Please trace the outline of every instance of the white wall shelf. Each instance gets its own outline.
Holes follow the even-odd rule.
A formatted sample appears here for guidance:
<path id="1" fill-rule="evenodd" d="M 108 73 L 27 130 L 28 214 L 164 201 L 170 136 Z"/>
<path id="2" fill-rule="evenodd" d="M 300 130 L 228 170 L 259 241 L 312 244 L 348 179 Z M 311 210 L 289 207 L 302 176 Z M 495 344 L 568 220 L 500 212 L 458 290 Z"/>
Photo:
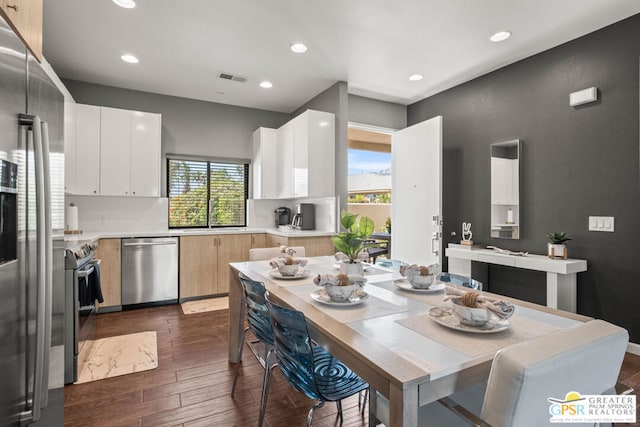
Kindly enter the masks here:
<path id="1" fill-rule="evenodd" d="M 546 284 L 546 306 L 576 313 L 577 305 L 576 299 L 577 293 L 577 273 L 587 271 L 587 261 L 576 259 L 552 259 L 544 255 L 529 254 L 525 256 L 504 255 L 488 249 L 469 249 L 454 247 L 448 247 L 445 252 L 449 260 L 449 272 L 471 277 L 471 265 L 472 261 L 501 265 L 537 271 L 543 271 L 547 273 Z"/>

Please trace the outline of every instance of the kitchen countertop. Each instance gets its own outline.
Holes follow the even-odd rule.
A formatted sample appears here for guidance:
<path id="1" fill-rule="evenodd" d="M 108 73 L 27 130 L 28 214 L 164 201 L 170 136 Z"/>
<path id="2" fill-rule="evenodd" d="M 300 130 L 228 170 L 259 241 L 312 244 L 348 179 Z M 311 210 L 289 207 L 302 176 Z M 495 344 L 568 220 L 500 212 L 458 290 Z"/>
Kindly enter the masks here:
<path id="1" fill-rule="evenodd" d="M 70 246 L 79 245 L 86 242 L 96 241 L 103 238 L 119 238 L 142 237 L 164 237 L 168 236 L 173 237 L 199 235 L 241 234 L 250 233 L 264 233 L 287 237 L 313 237 L 332 236 L 338 234 L 334 232 L 311 230 L 287 230 L 256 228 L 241 227 L 237 228 L 201 229 L 170 229 L 154 231 L 104 231 L 84 232 L 80 234 L 66 234 L 64 238 L 66 245 Z"/>

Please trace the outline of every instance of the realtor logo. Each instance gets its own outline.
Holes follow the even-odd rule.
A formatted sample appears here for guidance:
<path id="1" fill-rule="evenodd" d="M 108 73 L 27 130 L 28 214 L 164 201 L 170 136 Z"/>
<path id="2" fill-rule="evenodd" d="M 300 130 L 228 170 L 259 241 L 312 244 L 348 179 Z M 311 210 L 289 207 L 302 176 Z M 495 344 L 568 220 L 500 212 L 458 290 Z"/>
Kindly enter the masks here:
<path id="1" fill-rule="evenodd" d="M 550 404 L 549 413 L 551 415 L 550 422 L 555 423 L 582 423 L 586 422 L 593 423 L 601 422 L 632 423 L 636 422 L 636 395 L 581 395 L 579 392 L 571 391 L 566 394 L 564 399 L 550 397 L 547 399 Z"/>

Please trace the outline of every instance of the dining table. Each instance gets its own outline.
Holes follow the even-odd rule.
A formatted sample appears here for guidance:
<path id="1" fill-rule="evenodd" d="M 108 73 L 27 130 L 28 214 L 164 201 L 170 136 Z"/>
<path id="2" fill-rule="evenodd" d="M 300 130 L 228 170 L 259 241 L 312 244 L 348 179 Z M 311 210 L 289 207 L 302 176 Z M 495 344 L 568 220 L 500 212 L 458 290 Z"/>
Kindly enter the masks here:
<path id="1" fill-rule="evenodd" d="M 508 320 L 497 322 L 490 328 L 476 328 L 463 325 L 449 317 L 451 302 L 445 300 L 444 283 L 435 282 L 427 289 L 413 289 L 398 272 L 375 265 L 366 265 L 364 275 L 367 280 L 359 298 L 340 303 L 324 298 L 323 289 L 314 284 L 313 279 L 320 274 L 339 274 L 339 266 L 333 256 L 309 257 L 303 271 L 292 277 L 284 277 L 270 267 L 269 261 L 230 262 L 229 311 L 229 362 L 240 363 L 239 346 L 244 325 L 244 304 L 242 287 L 238 278 L 239 272 L 264 284 L 272 301 L 304 313 L 312 339 L 346 364 L 371 386 L 371 410 L 375 411 L 376 390 L 389 400 L 389 427 L 418 425 L 418 408 L 487 379 L 495 354 L 505 347 L 562 329 L 574 327 L 592 318 L 482 291 L 484 297 L 499 299 L 514 305 L 515 312 Z"/>

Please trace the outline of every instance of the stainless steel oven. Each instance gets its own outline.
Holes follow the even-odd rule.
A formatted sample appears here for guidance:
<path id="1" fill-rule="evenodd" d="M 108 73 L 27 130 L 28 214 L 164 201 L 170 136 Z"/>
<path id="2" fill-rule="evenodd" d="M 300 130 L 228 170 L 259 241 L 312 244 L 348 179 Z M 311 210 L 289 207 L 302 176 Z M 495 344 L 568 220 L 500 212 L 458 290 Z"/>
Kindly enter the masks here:
<path id="1" fill-rule="evenodd" d="M 95 257 L 97 247 L 96 243 L 87 243 L 66 250 L 66 293 L 67 297 L 65 314 L 65 385 L 77 381 L 78 373 L 78 357 L 88 341 L 95 339 L 95 329 L 97 309 L 95 299 L 95 295 L 91 289 L 97 279 L 99 287 L 99 261 Z"/>

